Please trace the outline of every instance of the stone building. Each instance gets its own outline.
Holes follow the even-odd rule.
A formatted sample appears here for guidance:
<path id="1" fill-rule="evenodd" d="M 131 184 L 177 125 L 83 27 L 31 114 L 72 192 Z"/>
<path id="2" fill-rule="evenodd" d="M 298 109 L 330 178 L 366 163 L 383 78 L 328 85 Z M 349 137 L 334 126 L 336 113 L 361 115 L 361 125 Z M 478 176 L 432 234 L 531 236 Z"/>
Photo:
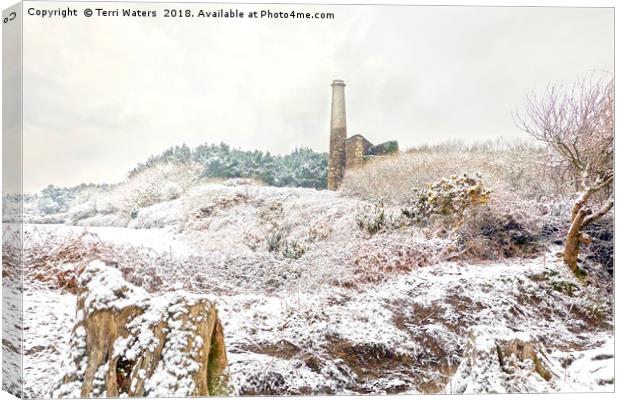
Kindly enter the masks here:
<path id="1" fill-rule="evenodd" d="M 344 91 L 345 83 L 341 80 L 334 80 L 331 85 L 332 87 L 332 99 L 330 133 L 330 145 L 328 165 L 328 190 L 337 190 L 343 180 L 346 170 L 361 167 L 365 161 L 374 157 L 387 155 L 398 152 L 398 143 L 395 141 L 386 142 L 379 145 L 374 145 L 360 134 L 347 138 L 345 95 Z"/>

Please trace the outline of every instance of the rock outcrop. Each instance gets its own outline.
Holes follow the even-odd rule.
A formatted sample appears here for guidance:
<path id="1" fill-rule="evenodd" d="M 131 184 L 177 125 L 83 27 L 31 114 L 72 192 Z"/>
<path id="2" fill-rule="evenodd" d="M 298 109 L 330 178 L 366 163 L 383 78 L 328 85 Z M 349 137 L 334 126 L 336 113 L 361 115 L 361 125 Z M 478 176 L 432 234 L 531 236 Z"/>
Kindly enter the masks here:
<path id="1" fill-rule="evenodd" d="M 526 393 L 554 391 L 554 380 L 557 376 L 546 352 L 535 338 L 524 332 L 517 332 L 504 327 L 475 326 L 470 329 L 466 346 L 461 363 L 445 390 L 448 393 L 502 393 L 521 392 Z"/>
<path id="2" fill-rule="evenodd" d="M 214 301 L 208 297 L 189 293 L 181 290 L 153 295 L 125 281 L 119 271 L 95 260 L 89 264 L 80 276 L 76 323 L 72 333 L 69 358 L 66 362 L 59 382 L 53 393 L 53 397 L 77 397 L 172 396 L 176 397 L 222 395 L 228 392 L 227 373 L 227 361 L 222 326 L 218 318 Z"/>

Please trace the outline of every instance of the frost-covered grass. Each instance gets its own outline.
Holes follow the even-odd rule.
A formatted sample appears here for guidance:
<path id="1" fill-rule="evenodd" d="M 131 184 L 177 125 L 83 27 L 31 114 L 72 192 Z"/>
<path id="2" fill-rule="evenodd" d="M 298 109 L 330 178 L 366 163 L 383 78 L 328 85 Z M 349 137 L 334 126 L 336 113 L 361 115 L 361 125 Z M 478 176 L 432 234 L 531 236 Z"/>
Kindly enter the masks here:
<path id="1" fill-rule="evenodd" d="M 447 261 L 452 238 L 437 236 L 411 225 L 370 234 L 357 226 L 354 213 L 367 202 L 333 192 L 240 185 L 210 184 L 192 188 L 182 197 L 141 209 L 126 227 L 74 227 L 55 225 L 28 226 L 26 285 L 31 301 L 52 302 L 58 307 L 30 307 L 33 316 L 25 319 L 26 331 L 47 332 L 43 324 L 51 322 L 50 313 L 57 315 L 54 334 L 26 336 L 26 348 L 43 350 L 33 353 L 38 368 L 58 369 L 59 361 L 54 349 L 64 350 L 73 324 L 66 316 L 74 314 L 70 274 L 78 274 L 89 261 L 100 260 L 119 269 L 125 279 L 149 292 L 163 294 L 178 289 L 215 296 L 225 336 L 232 382 L 238 394 L 385 393 L 442 392 L 461 363 L 469 327 L 481 325 L 500 326 L 530 335 L 540 341 L 565 380 L 544 390 L 609 390 L 608 374 L 614 358 L 601 358 L 601 374 L 583 372 L 595 365 L 584 360 L 609 351 L 613 298 L 603 282 L 586 283 L 576 280 L 554 255 L 556 247 L 528 259 L 515 258 L 471 264 Z M 26 378 L 27 388 L 32 395 L 47 396 L 48 381 Z M 39 369 L 27 371 L 34 379 L 44 373 Z M 523 390 L 540 391 L 538 385 Z M 575 357 L 572 363 L 565 362 L 566 357 Z M 63 273 L 62 283 L 54 278 Z"/>
<path id="2" fill-rule="evenodd" d="M 57 291 L 36 290 L 24 292 L 24 357 L 23 361 L 24 369 L 24 392 L 26 398 L 36 398 L 51 394 L 52 387 L 57 383 L 61 362 L 70 352 L 69 340 L 74 322 L 76 301 L 75 296 Z"/>
<path id="3" fill-rule="evenodd" d="M 413 189 L 423 187 L 441 179 L 454 175 L 459 176 L 465 173 L 472 175 L 480 173 L 485 184 L 496 193 L 517 193 L 525 199 L 551 198 L 568 193 L 566 182 L 560 177 L 551 175 L 545 169 L 544 160 L 546 155 L 542 150 L 534 148 L 518 149 L 503 149 L 480 151 L 465 151 L 460 148 L 447 148 L 414 150 L 387 158 L 381 158 L 372 161 L 362 169 L 347 171 L 341 190 L 347 195 L 367 199 L 383 199 L 387 202 L 401 204 L 409 201 Z"/>
<path id="4" fill-rule="evenodd" d="M 23 330 L 22 316 L 23 305 L 21 291 L 17 288 L 15 284 L 6 282 L 7 278 L 3 278 L 2 299 L 2 339 L 3 337 L 2 346 L 3 355 L 2 362 L 2 389 L 17 396 L 23 395 L 23 379 L 21 371 L 24 364 L 21 354 L 23 354 L 23 348 L 21 344 L 21 337 Z"/>

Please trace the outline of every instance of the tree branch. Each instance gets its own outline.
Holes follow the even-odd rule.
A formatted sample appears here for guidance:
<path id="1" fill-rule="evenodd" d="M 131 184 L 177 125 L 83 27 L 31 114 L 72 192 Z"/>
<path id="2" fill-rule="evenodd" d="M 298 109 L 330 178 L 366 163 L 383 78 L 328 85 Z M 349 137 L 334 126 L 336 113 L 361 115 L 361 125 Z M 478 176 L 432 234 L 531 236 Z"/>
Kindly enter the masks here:
<path id="1" fill-rule="evenodd" d="M 588 225 L 596 220 L 600 218 L 608 212 L 610 211 L 614 204 L 614 200 L 610 197 L 604 205 L 595 213 L 591 214 L 587 217 L 584 220 L 582 226 L 584 227 Z"/>

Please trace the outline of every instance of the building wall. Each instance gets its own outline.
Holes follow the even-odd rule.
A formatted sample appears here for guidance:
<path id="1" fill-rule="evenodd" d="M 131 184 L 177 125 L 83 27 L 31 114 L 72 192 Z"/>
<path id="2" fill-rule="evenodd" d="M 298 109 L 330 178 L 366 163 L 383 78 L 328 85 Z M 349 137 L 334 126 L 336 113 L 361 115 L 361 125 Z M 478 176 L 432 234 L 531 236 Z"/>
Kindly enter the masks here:
<path id="1" fill-rule="evenodd" d="M 373 145 L 361 135 L 356 135 L 347 139 L 345 143 L 345 169 L 355 168 L 362 167 L 364 160 L 364 156 Z"/>

